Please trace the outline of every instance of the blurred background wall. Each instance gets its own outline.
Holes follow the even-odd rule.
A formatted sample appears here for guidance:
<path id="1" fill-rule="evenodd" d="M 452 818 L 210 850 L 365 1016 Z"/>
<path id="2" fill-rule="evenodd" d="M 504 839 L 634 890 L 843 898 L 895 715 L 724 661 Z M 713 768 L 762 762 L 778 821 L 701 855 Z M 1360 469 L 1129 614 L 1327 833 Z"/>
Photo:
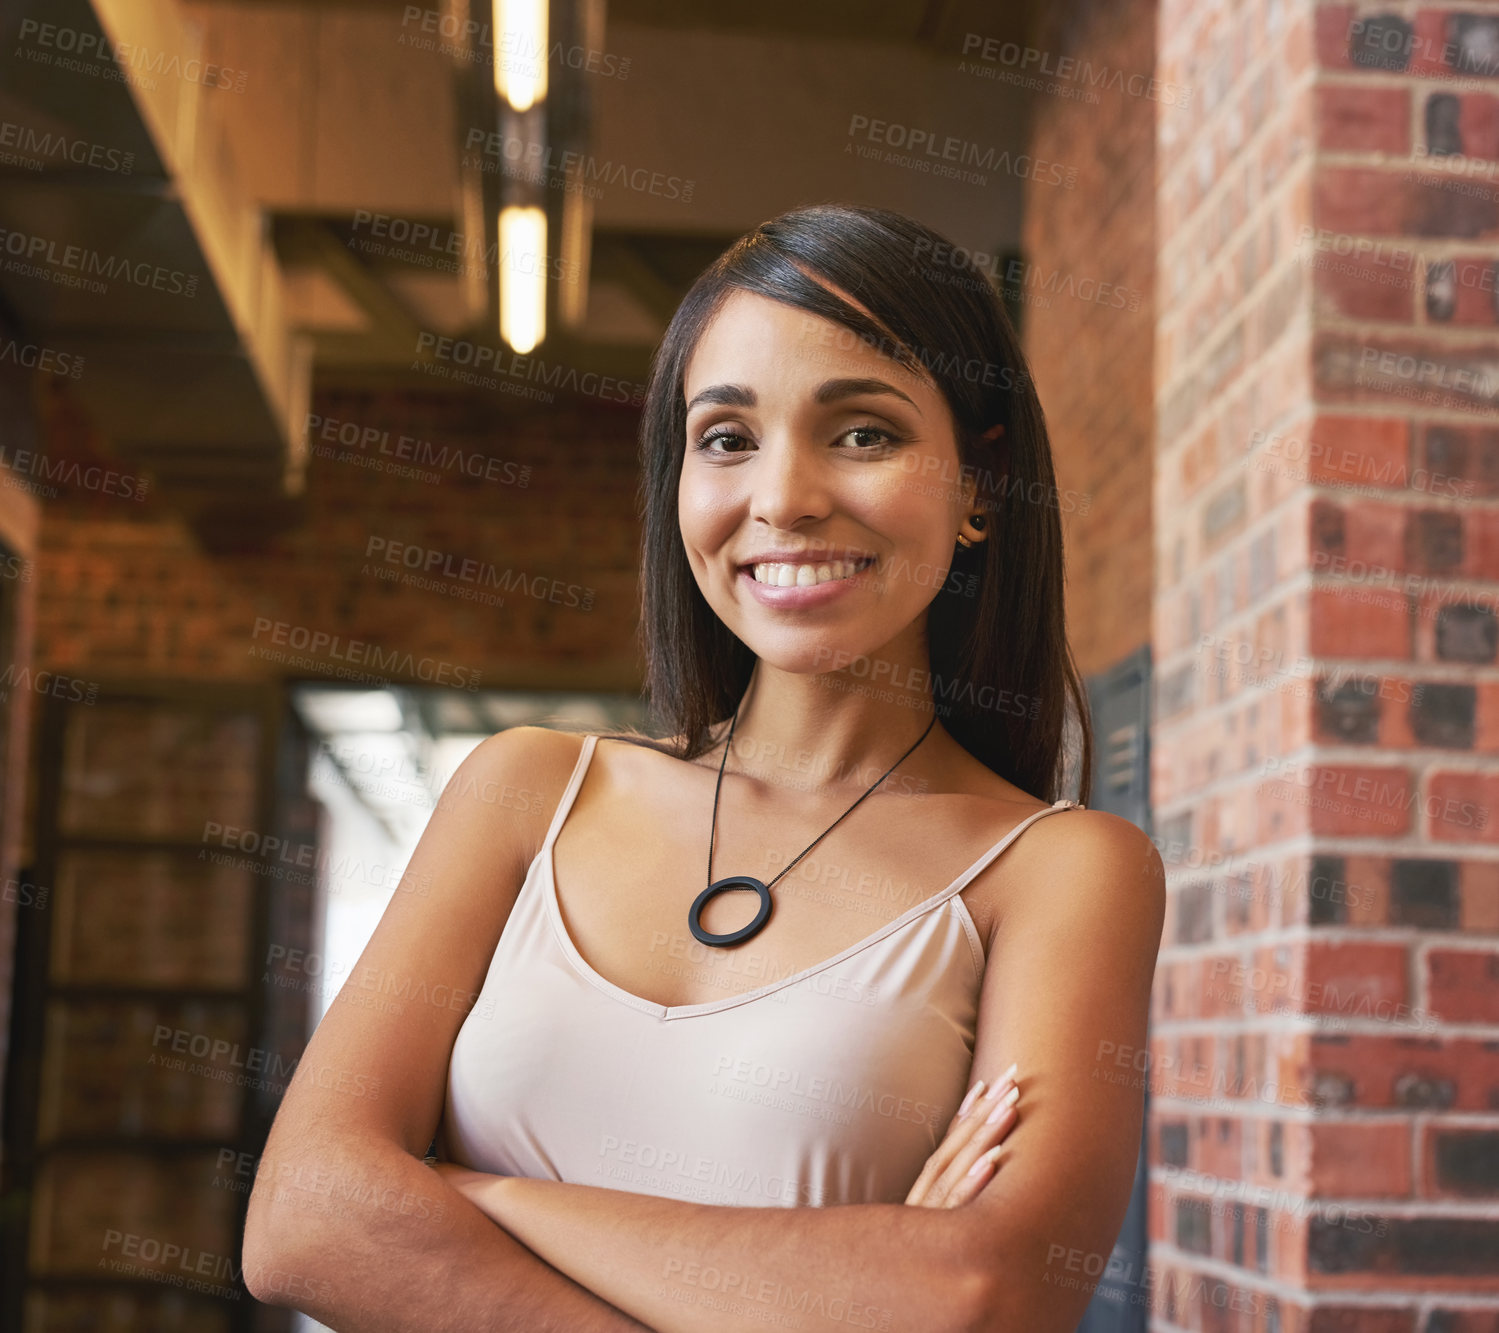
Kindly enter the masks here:
<path id="1" fill-rule="evenodd" d="M 443 780 L 483 735 L 529 721 L 603 727 L 637 719 L 635 430 L 650 350 L 697 272 L 744 230 L 796 204 L 842 199 L 906 210 L 980 256 L 1020 328 L 1052 433 L 1067 550 L 1069 627 L 1097 726 L 1101 767 L 1087 803 L 1131 817 L 1156 839 L 1171 879 L 1148 1051 L 1100 1052 L 1100 1075 L 1136 1078 L 1150 1098 L 1136 1195 L 1084 1327 L 1487 1333 L 1499 1329 L 1499 679 L 1499 507 L 1499 6 L 1182 0 L 709 4 L 662 0 L 553 3 L 546 98 L 529 112 L 496 114 L 486 7 L 453 0 L 16 0 L 4 10 L 0 64 L 0 941 L 6 1329 L 288 1329 L 289 1312 L 255 1305 L 238 1281 L 239 1230 L 256 1154 L 302 1045 L 391 894 Z M 526 355 L 498 333 L 502 298 L 541 290 L 546 334 Z M 546 250 L 494 249 L 493 218 L 506 206 L 541 209 Z M 908 150 L 912 131 L 961 138 L 975 165 L 947 176 Z M 160 1252 L 173 1244 L 207 1262 L 197 1291 Z"/>

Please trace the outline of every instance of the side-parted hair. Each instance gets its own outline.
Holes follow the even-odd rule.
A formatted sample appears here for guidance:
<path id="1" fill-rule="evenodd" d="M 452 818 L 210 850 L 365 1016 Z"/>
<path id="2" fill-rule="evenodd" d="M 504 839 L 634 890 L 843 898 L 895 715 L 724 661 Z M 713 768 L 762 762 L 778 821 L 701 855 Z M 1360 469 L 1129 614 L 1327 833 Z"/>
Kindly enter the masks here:
<path id="1" fill-rule="evenodd" d="M 986 513 L 985 540 L 954 549 L 952 570 L 928 609 L 931 692 L 939 719 L 954 738 L 992 771 L 1041 800 L 1062 796 L 1069 698 L 1081 743 L 1080 800 L 1090 793 L 1094 747 L 1086 697 L 1065 633 L 1064 563 L 1059 501 L 1044 416 L 1019 341 L 994 286 L 961 249 L 930 228 L 892 210 L 822 203 L 785 212 L 738 239 L 700 275 L 676 311 L 652 360 L 640 431 L 640 625 L 648 719 L 665 741 L 634 730 L 603 733 L 691 761 L 717 744 L 741 701 L 758 658 L 715 614 L 697 587 L 681 538 L 677 497 L 686 444 L 685 368 L 695 347 L 733 290 L 751 291 L 841 325 L 880 353 L 935 383 L 952 413 L 962 470 L 937 484 L 977 479 L 975 508 Z M 847 291 L 871 312 L 872 320 L 821 284 Z M 857 684 L 862 658 L 844 666 Z M 984 433 L 1002 424 L 997 440 Z"/>

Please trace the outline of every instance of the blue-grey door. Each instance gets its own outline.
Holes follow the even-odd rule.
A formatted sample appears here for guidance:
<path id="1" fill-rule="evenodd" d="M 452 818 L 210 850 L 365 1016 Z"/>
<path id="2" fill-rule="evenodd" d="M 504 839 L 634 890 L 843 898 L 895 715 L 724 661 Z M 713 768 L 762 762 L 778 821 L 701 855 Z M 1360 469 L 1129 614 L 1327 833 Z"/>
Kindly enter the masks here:
<path id="1" fill-rule="evenodd" d="M 1146 644 L 1115 667 L 1086 680 L 1094 730 L 1095 772 L 1089 807 L 1114 813 L 1132 821 L 1150 835 L 1151 831 L 1148 789 L 1149 691 L 1150 665 L 1149 648 Z M 1146 1213 L 1149 1094 L 1147 1089 L 1146 1112 L 1130 1205 L 1105 1270 L 1077 1333 L 1142 1333 L 1146 1326 L 1148 1288 L 1143 1283 L 1147 1238 Z"/>

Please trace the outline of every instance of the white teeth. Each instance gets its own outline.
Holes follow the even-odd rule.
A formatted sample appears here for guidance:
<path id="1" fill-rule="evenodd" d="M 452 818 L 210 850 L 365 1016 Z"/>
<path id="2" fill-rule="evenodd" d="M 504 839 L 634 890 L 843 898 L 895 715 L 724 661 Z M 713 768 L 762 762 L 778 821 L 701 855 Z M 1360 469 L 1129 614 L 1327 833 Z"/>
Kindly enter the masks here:
<path id="1" fill-rule="evenodd" d="M 753 576 L 757 582 L 778 587 L 807 586 L 850 577 L 859 571 L 861 561 L 837 561 L 818 565 L 807 564 L 761 563 L 753 566 Z"/>

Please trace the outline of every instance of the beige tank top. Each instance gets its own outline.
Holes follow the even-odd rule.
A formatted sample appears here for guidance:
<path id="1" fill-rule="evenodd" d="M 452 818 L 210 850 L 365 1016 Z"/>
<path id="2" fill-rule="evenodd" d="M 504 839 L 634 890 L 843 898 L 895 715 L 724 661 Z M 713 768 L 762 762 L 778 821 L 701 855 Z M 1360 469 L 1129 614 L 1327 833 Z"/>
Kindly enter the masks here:
<path id="1" fill-rule="evenodd" d="M 477 1001 L 457 1034 L 451 1057 L 439 1143 L 443 1158 L 490 1173 L 582 1183 L 708 1203 L 753 1206 L 817 1206 L 861 1202 L 901 1203 L 945 1131 L 969 1083 L 984 956 L 977 929 L 959 892 L 1034 821 L 1079 803 L 1063 800 L 1028 817 L 946 887 L 823 963 L 720 1000 L 665 1007 L 620 988 L 593 970 L 576 949 L 562 921 L 554 882 L 553 847 L 583 780 L 598 738 L 589 734 L 543 843 L 514 902 Z"/>

